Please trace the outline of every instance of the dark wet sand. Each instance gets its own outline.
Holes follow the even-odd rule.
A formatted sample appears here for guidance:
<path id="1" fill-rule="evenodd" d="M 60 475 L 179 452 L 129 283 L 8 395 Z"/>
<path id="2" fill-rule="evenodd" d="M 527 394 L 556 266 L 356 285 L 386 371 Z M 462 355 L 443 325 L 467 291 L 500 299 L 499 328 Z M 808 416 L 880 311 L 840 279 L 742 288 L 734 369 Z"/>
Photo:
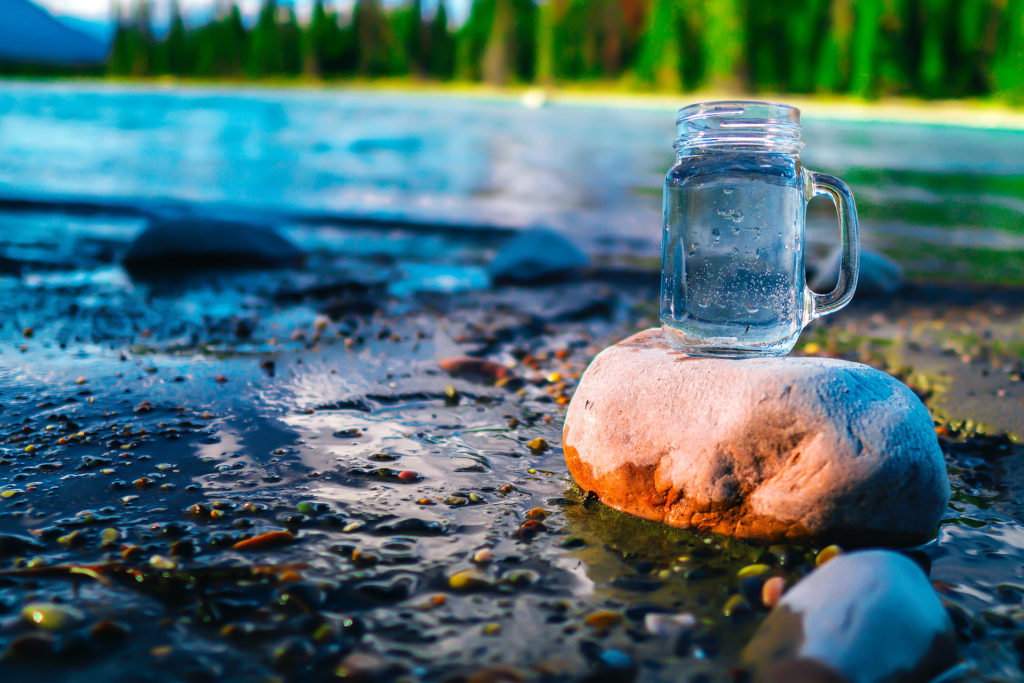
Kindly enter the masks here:
<path id="1" fill-rule="evenodd" d="M 723 614 L 724 605 L 744 589 L 735 573 L 745 565 L 763 561 L 791 582 L 811 569 L 816 548 L 765 546 L 688 533 L 629 518 L 583 498 L 567 476 L 559 442 L 564 405 L 588 360 L 605 345 L 653 323 L 656 275 L 607 271 L 570 282 L 398 300 L 383 293 L 392 264 L 345 261 L 319 254 L 304 272 L 236 273 L 149 285 L 128 282 L 114 265 L 98 264 L 81 277 L 61 270 L 11 283 L 0 306 L 0 533 L 0 616 L 0 674 L 44 680 L 316 680 L 330 678 L 356 652 L 375 679 L 496 680 L 494 667 L 507 667 L 505 679 L 567 680 L 604 672 L 608 680 L 742 680 L 737 653 L 767 611 L 749 601 Z M 934 412 L 956 491 L 936 544 L 918 555 L 956 618 L 965 662 L 964 680 L 1017 677 L 1024 583 L 1021 448 L 999 432 L 1021 433 L 1023 298 L 1019 292 L 915 287 L 887 302 L 859 302 L 806 332 L 796 351 L 859 359 L 895 373 L 920 392 Z M 438 360 L 469 353 L 510 366 L 514 379 L 499 386 L 441 371 Z M 673 642 L 644 630 L 644 614 L 667 610 L 693 612 L 700 620 L 695 632 Z M 76 609 L 62 630 L 42 632 L 20 616 L 25 603 L 58 601 Z M 236 543 L 281 530 L 252 549 Z"/>

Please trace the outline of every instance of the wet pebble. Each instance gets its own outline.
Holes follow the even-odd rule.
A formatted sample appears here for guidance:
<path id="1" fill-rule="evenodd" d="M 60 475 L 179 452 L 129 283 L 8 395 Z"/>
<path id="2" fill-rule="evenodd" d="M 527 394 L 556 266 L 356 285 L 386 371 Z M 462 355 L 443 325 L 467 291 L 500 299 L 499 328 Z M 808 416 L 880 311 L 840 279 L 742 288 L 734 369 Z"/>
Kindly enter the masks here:
<path id="1" fill-rule="evenodd" d="M 536 454 L 542 453 L 550 448 L 549 444 L 545 439 L 538 437 L 527 443 L 527 447 Z"/>
<path id="2" fill-rule="evenodd" d="M 493 384 L 500 380 L 509 378 L 513 375 L 508 368 L 495 362 L 480 358 L 466 357 L 443 358 L 439 363 L 441 368 L 453 376 L 476 382 Z"/>
<path id="3" fill-rule="evenodd" d="M 815 557 L 815 566 L 820 567 L 841 554 L 842 554 L 842 549 L 837 545 L 829 545 L 819 551 Z"/>
<path id="4" fill-rule="evenodd" d="M 451 575 L 448 580 L 449 586 L 452 590 L 469 592 L 487 589 L 493 584 L 487 576 L 476 570 L 464 570 Z"/>
<path id="5" fill-rule="evenodd" d="M 233 549 L 238 550 L 259 550 L 273 547 L 277 547 L 291 543 L 295 540 L 295 535 L 288 531 L 272 531 L 239 541 L 233 545 Z"/>
<path id="6" fill-rule="evenodd" d="M 698 624 L 697 618 L 691 613 L 675 614 L 650 613 L 644 617 L 644 626 L 649 633 L 671 640 L 675 640 L 682 634 L 691 632 Z"/>
<path id="7" fill-rule="evenodd" d="M 85 622 L 86 614 L 82 611 L 71 606 L 52 603 L 32 603 L 25 606 L 22 610 L 22 618 L 30 624 L 49 631 L 61 631 L 76 627 Z"/>
<path id="8" fill-rule="evenodd" d="M 768 578 L 762 587 L 762 604 L 768 608 L 772 608 L 776 606 L 781 599 L 786 587 L 786 579 L 777 576 Z"/>
<path id="9" fill-rule="evenodd" d="M 622 622 L 622 615 L 617 612 L 609 610 L 601 610 L 588 614 L 584 619 L 584 623 L 589 627 L 599 633 L 604 633 Z"/>

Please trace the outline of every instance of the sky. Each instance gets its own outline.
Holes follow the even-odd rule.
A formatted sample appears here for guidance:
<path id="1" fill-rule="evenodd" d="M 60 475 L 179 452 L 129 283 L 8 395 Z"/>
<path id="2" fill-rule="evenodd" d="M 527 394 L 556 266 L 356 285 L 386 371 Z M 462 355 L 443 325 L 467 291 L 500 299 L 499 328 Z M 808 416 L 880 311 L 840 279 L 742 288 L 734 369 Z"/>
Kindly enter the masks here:
<path id="1" fill-rule="evenodd" d="M 110 20 L 113 0 L 34 0 L 56 16 L 69 16 L 91 21 L 105 22 Z M 178 0 L 185 16 L 205 14 L 214 4 L 214 0 Z M 465 17 L 471 0 L 445 0 L 451 17 L 457 22 Z M 313 0 L 279 0 L 279 4 L 290 4 L 294 6 L 299 17 L 307 17 L 313 4 Z M 263 0 L 236 0 L 244 15 L 254 15 Z M 166 15 L 171 0 L 152 0 L 157 18 Z M 353 0 L 326 0 L 328 4 L 339 8 L 353 4 Z M 131 0 L 121 0 L 122 4 L 127 6 Z M 396 0 L 384 0 L 386 4 L 392 4 Z M 424 3 L 428 8 L 432 5 L 430 1 Z"/>

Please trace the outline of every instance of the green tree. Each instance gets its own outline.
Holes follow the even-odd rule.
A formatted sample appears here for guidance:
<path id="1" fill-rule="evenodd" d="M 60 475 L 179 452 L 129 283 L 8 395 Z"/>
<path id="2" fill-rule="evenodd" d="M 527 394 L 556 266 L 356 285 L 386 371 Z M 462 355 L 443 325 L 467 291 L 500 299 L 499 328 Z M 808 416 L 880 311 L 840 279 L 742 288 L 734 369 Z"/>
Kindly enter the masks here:
<path id="1" fill-rule="evenodd" d="M 304 59 L 303 50 L 303 38 L 293 8 L 289 6 L 279 10 L 282 15 L 278 27 L 279 41 L 281 48 L 281 72 L 288 75 L 296 75 L 302 72 Z"/>
<path id="2" fill-rule="evenodd" d="M 998 45 L 992 70 L 993 90 L 998 96 L 1016 104 L 1024 104 L 1024 0 L 1007 0 L 1000 20 Z"/>
<path id="3" fill-rule="evenodd" d="M 537 8 L 532 0 L 479 0 L 473 3 L 469 16 L 457 35 L 457 73 L 460 78 L 471 80 L 484 80 L 497 84 L 513 80 L 532 81 L 534 72 L 536 18 Z"/>
<path id="4" fill-rule="evenodd" d="M 880 23 L 883 9 L 883 0 L 858 0 L 855 7 L 855 18 L 851 41 L 851 65 L 850 92 L 861 97 L 873 94 L 878 72 L 879 39 L 881 31 Z"/>
<path id="5" fill-rule="evenodd" d="M 683 86 L 683 53 L 682 37 L 685 33 L 684 20 L 680 4 L 674 0 L 653 0 L 648 10 L 646 26 L 634 69 L 638 80 L 642 83 L 666 90 L 681 90 Z"/>
<path id="6" fill-rule="evenodd" d="M 170 7 L 170 23 L 167 35 L 161 46 L 162 57 L 161 62 L 162 70 L 176 76 L 183 76 L 188 74 L 191 70 L 188 40 L 188 34 L 182 17 L 178 0 L 172 0 Z"/>
<path id="7" fill-rule="evenodd" d="M 251 41 L 251 47 L 248 57 L 248 71 L 251 76 L 262 77 L 279 74 L 284 70 L 282 35 L 277 22 L 278 7 L 275 0 L 266 0 L 261 8 L 256 25 L 252 30 Z"/>
<path id="8" fill-rule="evenodd" d="M 353 10 L 352 22 L 355 35 L 358 69 L 361 74 L 369 76 L 380 76 L 389 75 L 394 70 L 392 57 L 395 47 L 389 24 L 378 0 L 357 0 Z"/>
<path id="9" fill-rule="evenodd" d="M 836 93 L 845 90 L 850 81 L 850 48 L 854 25 L 854 17 L 853 0 L 832 0 L 828 11 L 827 28 L 814 66 L 816 87 L 819 91 Z"/>
<path id="10" fill-rule="evenodd" d="M 444 0 L 439 0 L 437 7 L 429 25 L 428 36 L 429 72 L 432 77 L 443 80 L 451 78 L 454 73 L 454 40 L 449 28 L 447 10 Z"/>
<path id="11" fill-rule="evenodd" d="M 338 16 L 335 12 L 327 10 L 322 0 L 317 0 L 313 8 L 307 32 L 309 51 L 309 70 L 313 73 L 322 76 L 337 75 L 345 70 L 346 35 L 339 24 Z"/>
<path id="12" fill-rule="evenodd" d="M 111 51 L 108 63 L 109 72 L 119 75 L 124 75 L 130 73 L 134 58 L 132 36 L 133 27 L 123 15 L 120 3 L 115 1 L 113 5 L 113 12 L 115 29 L 112 41 Z"/>
<path id="13" fill-rule="evenodd" d="M 711 88 L 735 90 L 739 89 L 742 79 L 741 69 L 744 57 L 745 46 L 743 9 L 740 0 L 716 0 L 702 4 L 703 12 L 702 48 L 703 62 L 703 85 Z"/>
<path id="14" fill-rule="evenodd" d="M 391 21 L 397 49 L 394 55 L 393 71 L 397 73 L 411 73 L 418 76 L 422 76 L 426 74 L 428 67 L 428 58 L 426 52 L 426 44 L 425 27 L 423 21 L 422 4 L 420 0 L 413 0 L 398 7 L 392 12 Z"/>

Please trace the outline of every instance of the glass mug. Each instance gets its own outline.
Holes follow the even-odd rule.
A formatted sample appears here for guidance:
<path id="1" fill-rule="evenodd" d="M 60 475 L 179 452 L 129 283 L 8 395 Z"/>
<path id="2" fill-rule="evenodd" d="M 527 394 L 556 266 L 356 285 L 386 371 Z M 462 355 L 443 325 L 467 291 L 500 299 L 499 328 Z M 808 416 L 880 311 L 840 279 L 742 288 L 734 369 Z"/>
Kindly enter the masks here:
<path id="1" fill-rule="evenodd" d="M 803 327 L 815 319 L 843 308 L 854 295 L 859 266 L 859 243 L 856 211 L 852 192 L 840 179 L 804 169 L 798 156 L 802 146 L 798 109 L 788 105 L 751 101 L 698 103 L 681 109 L 677 118 L 676 161 L 667 176 L 664 191 L 664 226 L 662 252 L 661 319 L 665 335 L 673 347 L 690 355 L 741 357 L 784 355 L 792 349 Z M 831 292 L 819 295 L 805 286 L 805 219 L 808 200 L 823 195 L 831 198 L 838 212 L 842 244 L 838 282 Z"/>

